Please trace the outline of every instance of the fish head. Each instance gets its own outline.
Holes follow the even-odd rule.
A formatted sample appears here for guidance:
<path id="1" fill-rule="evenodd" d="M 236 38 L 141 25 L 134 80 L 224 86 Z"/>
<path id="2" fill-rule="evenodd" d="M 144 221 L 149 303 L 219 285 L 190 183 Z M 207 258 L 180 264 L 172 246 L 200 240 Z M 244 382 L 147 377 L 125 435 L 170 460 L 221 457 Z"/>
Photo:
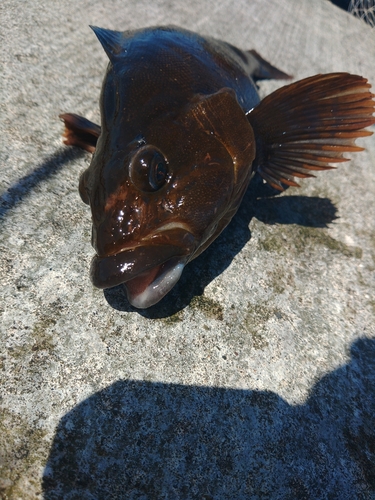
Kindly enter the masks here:
<path id="1" fill-rule="evenodd" d="M 223 89 L 211 95 L 195 95 L 187 99 L 183 96 L 143 89 L 143 77 L 132 76 L 131 69 L 125 70 L 115 60 L 110 63 L 102 89 L 101 102 L 101 133 L 90 166 L 80 177 L 79 190 L 83 201 L 92 207 L 92 244 L 96 252 L 91 265 L 91 278 L 94 285 L 102 289 L 124 283 L 130 304 L 139 308 L 146 308 L 158 302 L 177 282 L 185 265 L 199 254 L 217 237 L 233 216 L 250 178 L 251 164 L 256 152 L 252 130 L 231 89 Z M 246 131 L 238 132 L 237 120 L 246 125 Z"/>

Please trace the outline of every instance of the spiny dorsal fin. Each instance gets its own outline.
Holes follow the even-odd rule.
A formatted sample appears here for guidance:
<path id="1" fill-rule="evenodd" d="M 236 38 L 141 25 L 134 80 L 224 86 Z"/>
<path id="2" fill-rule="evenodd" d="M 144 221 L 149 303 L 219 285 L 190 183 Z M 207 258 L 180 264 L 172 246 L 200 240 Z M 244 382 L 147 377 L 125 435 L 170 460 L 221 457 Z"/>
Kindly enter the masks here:
<path id="1" fill-rule="evenodd" d="M 112 30 L 101 28 L 94 26 L 89 26 L 94 32 L 106 53 L 112 63 L 120 55 L 123 50 L 123 34 L 120 32 Z"/>
<path id="2" fill-rule="evenodd" d="M 248 119 L 254 129 L 257 150 L 254 165 L 259 174 L 273 187 L 280 190 L 284 189 L 283 185 L 298 186 L 293 177 L 314 177 L 310 171 L 334 168 L 329 164 L 348 161 L 343 155 L 344 152 L 356 152 L 364 149 L 355 145 L 355 140 L 359 137 L 369 136 L 373 133 L 364 129 L 375 123 L 374 113 L 375 109 L 374 95 L 369 90 L 371 86 L 364 77 L 345 73 L 333 73 L 324 75 L 316 75 L 283 87 L 268 96 L 248 114 Z"/>

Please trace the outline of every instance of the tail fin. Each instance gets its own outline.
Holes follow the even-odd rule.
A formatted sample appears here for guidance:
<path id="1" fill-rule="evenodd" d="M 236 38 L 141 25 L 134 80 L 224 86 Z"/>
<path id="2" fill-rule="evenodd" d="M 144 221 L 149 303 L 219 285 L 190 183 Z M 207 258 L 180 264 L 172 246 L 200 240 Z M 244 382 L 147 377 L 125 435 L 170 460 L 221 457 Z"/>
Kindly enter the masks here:
<path id="1" fill-rule="evenodd" d="M 249 50 L 244 53 L 246 53 L 249 66 L 252 68 L 251 75 L 254 81 L 266 79 L 290 79 L 293 77 L 273 66 L 267 61 L 258 53 L 254 50 Z"/>
<path id="2" fill-rule="evenodd" d="M 364 149 L 355 145 L 356 138 L 373 134 L 365 128 L 375 123 L 374 113 L 375 109 L 374 95 L 369 90 L 371 86 L 364 77 L 344 73 L 332 73 L 323 75 L 316 75 L 283 87 L 268 96 L 248 114 L 248 119 L 255 132 L 257 153 L 253 164 L 261 176 L 273 187 L 281 191 L 286 187 L 282 185 L 298 186 L 293 177 L 314 177 L 310 171 L 334 168 L 330 164 L 350 160 L 343 156 L 343 152 L 356 152 Z"/>
<path id="3" fill-rule="evenodd" d="M 87 151 L 92 153 L 95 151 L 97 140 L 101 132 L 100 126 L 78 115 L 71 113 L 59 114 L 59 118 L 63 120 L 65 125 L 65 128 L 63 136 L 63 142 L 67 145 L 79 147 Z"/>

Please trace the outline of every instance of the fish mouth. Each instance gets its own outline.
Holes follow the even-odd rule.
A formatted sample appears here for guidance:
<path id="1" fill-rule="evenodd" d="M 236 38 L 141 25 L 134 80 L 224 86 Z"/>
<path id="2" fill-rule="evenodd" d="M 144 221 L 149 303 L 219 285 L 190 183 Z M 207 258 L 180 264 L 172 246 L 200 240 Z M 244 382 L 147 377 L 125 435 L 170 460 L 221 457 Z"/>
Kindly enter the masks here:
<path id="1" fill-rule="evenodd" d="M 193 253 L 196 246 L 196 241 L 192 234 L 184 230 L 179 229 L 172 231 L 158 232 L 155 243 L 152 238 L 147 238 L 138 246 L 131 248 L 126 248 L 114 255 L 106 256 L 95 255 L 91 261 L 90 275 L 93 285 L 99 288 L 104 289 L 119 285 L 124 284 L 130 304 L 137 308 L 147 308 L 159 302 L 173 287 L 179 279 L 186 264 Z"/>

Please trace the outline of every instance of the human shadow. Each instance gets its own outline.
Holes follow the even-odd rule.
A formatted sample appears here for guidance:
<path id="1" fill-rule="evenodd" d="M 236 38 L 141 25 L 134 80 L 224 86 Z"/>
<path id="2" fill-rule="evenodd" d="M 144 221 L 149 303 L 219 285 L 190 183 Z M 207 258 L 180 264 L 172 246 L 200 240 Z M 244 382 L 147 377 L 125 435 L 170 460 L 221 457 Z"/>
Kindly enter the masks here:
<path id="1" fill-rule="evenodd" d="M 304 404 L 293 406 L 271 391 L 245 390 L 121 380 L 86 399 L 63 417 L 58 426 L 43 475 L 44 500 L 85 498 L 90 499 L 233 499 L 273 499 L 346 500 L 375 498 L 375 340 L 362 338 L 353 343 L 349 363 L 326 375 L 316 383 Z"/>
<path id="2" fill-rule="evenodd" d="M 110 306 L 119 311 L 136 312 L 147 318 L 160 318 L 169 317 L 188 306 L 193 297 L 202 295 L 206 286 L 226 269 L 231 263 L 234 258 L 251 238 L 251 233 L 249 227 L 250 221 L 254 217 L 268 224 L 296 224 L 313 227 L 326 227 L 336 219 L 337 209 L 330 200 L 326 198 L 299 196 L 291 196 L 279 197 L 279 192 L 264 184 L 260 176 L 256 175 L 251 182 L 238 211 L 229 225 L 211 245 L 208 249 L 186 267 L 179 281 L 171 291 L 157 304 L 147 309 L 137 309 L 131 306 L 127 300 L 123 285 L 104 290 L 104 295 Z"/>
<path id="3" fill-rule="evenodd" d="M 56 174 L 70 161 L 83 157 L 86 153 L 76 148 L 60 148 L 53 154 L 47 158 L 37 167 L 31 172 L 21 178 L 7 189 L 7 191 L 0 196 L 0 222 L 10 210 L 18 204 L 22 202 L 24 198 L 28 196 L 36 186 L 42 182 L 47 180 L 52 176 Z"/>

